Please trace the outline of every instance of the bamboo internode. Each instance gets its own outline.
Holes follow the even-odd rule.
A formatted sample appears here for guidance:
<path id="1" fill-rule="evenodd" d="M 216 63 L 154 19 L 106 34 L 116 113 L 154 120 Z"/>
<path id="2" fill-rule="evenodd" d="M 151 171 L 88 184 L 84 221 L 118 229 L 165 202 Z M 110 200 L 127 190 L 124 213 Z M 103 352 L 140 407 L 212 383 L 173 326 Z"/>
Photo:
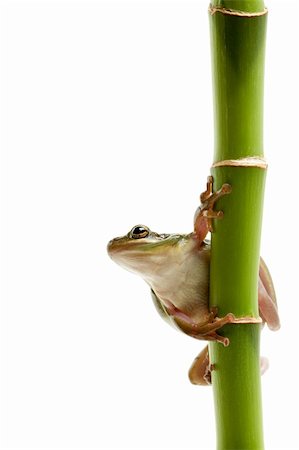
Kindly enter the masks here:
<path id="1" fill-rule="evenodd" d="M 264 190 L 267 164 L 263 154 L 263 97 L 264 63 L 267 10 L 261 0 L 213 0 L 209 8 L 210 16 L 214 101 L 215 147 L 211 171 L 216 191 L 224 184 L 231 185 L 231 193 L 217 201 L 217 209 L 224 211 L 221 221 L 214 221 L 211 243 L 210 292 L 210 307 L 217 307 L 220 317 L 230 313 L 237 317 L 252 317 L 259 321 L 259 312 L 257 291 L 259 272 L 260 244 Z M 263 437 L 259 348 L 261 323 L 236 323 L 223 326 L 222 333 L 231 342 L 226 348 L 218 343 L 209 343 L 210 362 L 215 369 L 211 375 L 214 394 L 218 450 L 260 450 L 264 448 Z"/>

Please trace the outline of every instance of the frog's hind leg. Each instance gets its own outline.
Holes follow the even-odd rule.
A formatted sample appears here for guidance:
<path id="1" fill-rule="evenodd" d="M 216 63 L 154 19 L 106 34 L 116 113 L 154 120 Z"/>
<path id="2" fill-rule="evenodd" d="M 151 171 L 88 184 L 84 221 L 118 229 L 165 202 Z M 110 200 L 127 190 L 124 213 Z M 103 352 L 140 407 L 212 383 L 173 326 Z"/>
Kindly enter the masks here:
<path id="1" fill-rule="evenodd" d="M 208 346 L 206 346 L 199 354 L 195 359 L 192 364 L 189 370 L 189 379 L 192 384 L 203 386 L 207 386 L 212 384 L 211 378 L 211 374 L 214 369 L 215 371 L 215 365 L 210 363 L 210 360 Z M 260 367 L 261 375 L 263 375 L 269 366 L 269 362 L 267 358 L 261 356 L 260 363 Z"/>
<path id="2" fill-rule="evenodd" d="M 192 365 L 189 370 L 189 379 L 191 383 L 196 385 L 207 386 L 211 384 L 211 370 L 209 358 L 208 346 L 206 346 L 195 359 Z"/>
<path id="3" fill-rule="evenodd" d="M 276 296 L 273 284 L 270 273 L 265 263 L 261 257 L 260 260 L 259 274 L 258 293 L 258 297 L 259 309 L 260 315 L 265 322 L 267 322 L 268 327 L 272 330 L 278 330 L 280 327 L 280 323 L 277 306 Z"/>
<path id="4" fill-rule="evenodd" d="M 268 358 L 262 356 L 260 359 L 260 367 L 261 375 L 262 375 L 268 370 L 269 366 L 269 362 Z"/>

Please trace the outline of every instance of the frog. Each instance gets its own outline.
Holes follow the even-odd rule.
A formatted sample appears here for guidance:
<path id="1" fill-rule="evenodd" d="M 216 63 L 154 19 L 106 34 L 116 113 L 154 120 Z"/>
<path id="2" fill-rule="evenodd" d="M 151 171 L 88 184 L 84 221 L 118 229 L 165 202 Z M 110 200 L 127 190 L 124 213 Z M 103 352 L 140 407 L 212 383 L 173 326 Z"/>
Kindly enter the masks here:
<path id="1" fill-rule="evenodd" d="M 124 236 L 114 238 L 108 243 L 107 250 L 112 260 L 125 269 L 142 277 L 149 286 L 153 302 L 160 316 L 169 324 L 191 337 L 200 340 L 219 342 L 225 346 L 229 345 L 229 339 L 221 334 L 216 332 L 225 325 L 232 323 L 266 323 L 271 330 L 279 329 L 280 323 L 274 286 L 269 270 L 263 259 L 260 257 L 258 288 L 259 317 L 244 317 L 238 318 L 230 312 L 223 317 L 218 317 L 217 307 L 209 307 L 209 279 L 211 252 L 211 245 L 206 235 L 213 232 L 213 220 L 223 218 L 223 211 L 215 210 L 215 204 L 219 198 L 229 194 L 233 188 L 227 183 L 223 184 L 218 191 L 213 192 L 213 176 L 208 176 L 206 189 L 200 196 L 201 205 L 196 210 L 194 218 L 194 228 L 192 232 L 187 234 L 160 234 L 141 224 L 136 225 Z M 195 359 L 189 371 L 189 379 L 193 384 L 202 385 L 211 385 L 211 373 L 213 366 L 210 361 L 207 345 Z M 267 365 L 267 359 L 261 361 L 261 370 L 264 371 Z"/>

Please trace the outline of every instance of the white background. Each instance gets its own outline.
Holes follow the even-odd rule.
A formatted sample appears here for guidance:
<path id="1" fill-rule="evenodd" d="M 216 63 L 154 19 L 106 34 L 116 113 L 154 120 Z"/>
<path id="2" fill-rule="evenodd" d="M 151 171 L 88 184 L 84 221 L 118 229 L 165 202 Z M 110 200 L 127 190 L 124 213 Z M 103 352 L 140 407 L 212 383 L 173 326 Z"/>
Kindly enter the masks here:
<path id="1" fill-rule="evenodd" d="M 192 218 L 212 160 L 213 138 L 209 27 L 206 1 L 23 1 L 2 1 L 1 8 L 1 249 L 2 267 L 1 292 L 1 448 L 38 449 L 215 449 L 215 431 L 212 389 L 190 385 L 186 374 L 192 360 L 204 345 L 170 329 L 156 314 L 145 282 L 116 266 L 106 255 L 106 244 L 112 237 L 124 234 L 136 223 L 144 223 L 159 232 L 187 232 L 192 230 Z M 262 353 L 270 358 L 270 369 L 263 377 L 263 391 L 265 442 L 268 449 L 298 449 L 298 257 L 298 6 L 296 1 L 269 1 L 265 104 L 265 152 L 269 163 L 263 225 L 262 253 L 271 269 L 277 290 L 282 326 L 278 334 L 263 330 Z"/>

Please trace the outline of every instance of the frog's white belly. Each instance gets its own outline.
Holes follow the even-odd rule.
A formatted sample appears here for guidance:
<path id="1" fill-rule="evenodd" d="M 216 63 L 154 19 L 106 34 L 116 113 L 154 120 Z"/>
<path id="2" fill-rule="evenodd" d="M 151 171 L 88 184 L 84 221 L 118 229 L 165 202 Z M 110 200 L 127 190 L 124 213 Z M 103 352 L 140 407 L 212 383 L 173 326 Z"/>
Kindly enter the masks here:
<path id="1" fill-rule="evenodd" d="M 145 279 L 151 287 L 161 302 L 167 307 L 171 304 L 176 308 L 184 313 L 193 321 L 197 322 L 203 319 L 208 313 L 209 279 L 210 253 L 210 248 L 207 244 L 199 250 L 190 241 L 190 248 L 185 252 L 178 252 L 174 250 L 173 258 L 168 257 L 166 263 L 160 264 L 158 260 L 154 271 L 146 276 Z"/>

